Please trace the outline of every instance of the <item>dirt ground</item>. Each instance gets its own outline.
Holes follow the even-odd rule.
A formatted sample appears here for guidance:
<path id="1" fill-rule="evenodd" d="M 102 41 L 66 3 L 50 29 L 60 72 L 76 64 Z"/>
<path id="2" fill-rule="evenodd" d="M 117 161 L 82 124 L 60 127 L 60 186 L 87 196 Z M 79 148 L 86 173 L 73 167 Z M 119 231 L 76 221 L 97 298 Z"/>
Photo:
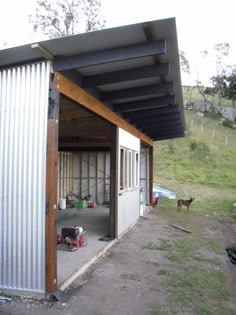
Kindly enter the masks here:
<path id="1" fill-rule="evenodd" d="M 165 315 L 184 314 L 195 315 L 231 315 L 236 314 L 236 266 L 229 261 L 225 248 L 230 245 L 236 244 L 236 225 L 234 221 L 218 219 L 207 215 L 199 215 L 193 212 L 188 213 L 184 210 L 181 214 L 172 209 L 168 210 L 160 205 L 152 209 L 145 218 L 141 218 L 137 224 L 125 235 L 79 279 L 65 292 L 60 302 L 47 300 L 37 301 L 29 299 L 14 299 L 10 302 L 0 304 L 0 314 L 8 315 L 12 314 L 25 315 L 33 314 L 104 315 L 143 315 L 148 314 Z M 186 233 L 172 226 L 173 223 L 189 229 L 193 233 Z"/>

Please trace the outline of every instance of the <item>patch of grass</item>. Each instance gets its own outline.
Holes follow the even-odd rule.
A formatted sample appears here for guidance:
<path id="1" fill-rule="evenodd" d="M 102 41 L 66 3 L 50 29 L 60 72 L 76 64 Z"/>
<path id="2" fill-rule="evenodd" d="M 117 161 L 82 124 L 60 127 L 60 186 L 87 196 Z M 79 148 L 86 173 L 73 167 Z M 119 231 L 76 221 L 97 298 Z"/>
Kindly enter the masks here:
<path id="1" fill-rule="evenodd" d="M 171 309 L 165 309 L 167 308 L 163 309 L 162 307 L 154 307 L 151 312 L 150 315 L 173 315 L 177 314 L 176 312 Z"/>
<path id="2" fill-rule="evenodd" d="M 201 200 L 198 201 L 197 199 L 195 200 L 194 209 L 198 209 L 199 213 L 204 214 L 208 214 L 220 216 L 225 216 L 232 217 L 233 215 L 233 204 L 235 200 L 236 199 L 227 198 L 227 199 L 223 196 L 219 196 L 218 198 Z"/>
<path id="3" fill-rule="evenodd" d="M 164 240 L 161 240 L 161 244 L 160 245 L 150 244 L 143 246 L 142 249 L 153 250 L 168 251 L 172 246 L 172 244 L 167 240 L 168 241 Z"/>
<path id="4" fill-rule="evenodd" d="M 170 274 L 170 270 L 162 269 L 160 269 L 158 273 L 160 276 L 169 276 Z"/>
<path id="5" fill-rule="evenodd" d="M 185 262 L 186 261 L 191 258 L 192 253 L 194 249 L 193 243 L 191 240 L 187 239 L 182 239 L 184 240 L 180 240 L 176 241 L 172 249 L 173 250 L 169 252 L 168 259 L 172 261 L 172 262 L 181 263 Z"/>
<path id="6" fill-rule="evenodd" d="M 220 243 L 218 242 L 220 241 L 215 240 L 211 239 L 213 240 L 209 240 L 208 243 L 209 249 L 213 252 L 217 254 L 222 254 L 224 252 Z"/>
<path id="7" fill-rule="evenodd" d="M 203 262 L 208 263 L 219 266 L 221 265 L 221 262 L 217 259 L 216 258 L 212 259 L 211 259 L 199 254 L 195 254 L 191 256 L 191 258 L 199 262 Z"/>
<path id="8" fill-rule="evenodd" d="M 189 305 L 210 305 L 209 303 L 214 303 L 212 304 L 214 307 L 216 303 L 224 302 L 229 300 L 229 290 L 228 283 L 223 272 L 219 271 L 205 270 L 195 270 L 197 269 L 189 271 L 180 273 L 180 272 L 177 273 L 168 280 L 167 285 L 168 290 L 171 295 L 171 299 L 176 303 L 184 304 Z"/>

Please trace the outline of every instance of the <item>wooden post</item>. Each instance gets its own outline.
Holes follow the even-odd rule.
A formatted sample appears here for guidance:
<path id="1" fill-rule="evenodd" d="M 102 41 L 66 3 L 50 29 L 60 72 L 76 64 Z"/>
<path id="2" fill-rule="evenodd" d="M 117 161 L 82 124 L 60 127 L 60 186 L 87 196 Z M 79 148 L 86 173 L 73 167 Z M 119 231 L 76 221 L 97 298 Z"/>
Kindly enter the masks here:
<path id="1" fill-rule="evenodd" d="M 118 176 L 119 172 L 118 167 L 118 155 L 119 151 L 118 142 L 118 127 L 112 124 L 111 129 L 111 142 L 110 163 L 110 233 L 111 237 L 116 238 L 118 235 L 118 203 Z"/>
<path id="2" fill-rule="evenodd" d="M 150 174 L 149 176 L 150 180 L 149 185 L 150 188 L 148 189 L 150 190 L 149 193 L 149 200 L 150 198 L 149 202 L 150 204 L 152 203 L 153 191 L 153 147 L 150 147 L 149 150 L 150 159 L 149 164 L 150 162 L 149 166 L 149 170 Z"/>
<path id="3" fill-rule="evenodd" d="M 54 89 L 54 82 L 53 77 L 50 83 L 49 98 L 48 121 L 47 144 L 47 151 L 46 174 L 46 242 L 46 292 L 54 292 L 57 288 L 57 264 L 56 241 L 57 229 L 56 225 L 57 211 L 57 170 L 58 148 L 58 126 L 59 104 L 59 100 L 60 96 L 58 92 Z"/>

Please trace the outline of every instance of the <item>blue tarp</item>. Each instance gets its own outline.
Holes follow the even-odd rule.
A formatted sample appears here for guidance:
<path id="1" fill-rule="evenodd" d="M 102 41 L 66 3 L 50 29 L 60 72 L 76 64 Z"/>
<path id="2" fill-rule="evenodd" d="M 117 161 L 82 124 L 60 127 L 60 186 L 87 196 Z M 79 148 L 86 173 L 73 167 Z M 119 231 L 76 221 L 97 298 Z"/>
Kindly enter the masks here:
<path id="1" fill-rule="evenodd" d="M 175 199 L 176 197 L 176 193 L 174 191 L 168 190 L 168 189 L 157 186 L 156 185 L 153 189 L 153 194 L 154 196 L 159 198 L 164 197 L 166 197 L 170 199 Z"/>

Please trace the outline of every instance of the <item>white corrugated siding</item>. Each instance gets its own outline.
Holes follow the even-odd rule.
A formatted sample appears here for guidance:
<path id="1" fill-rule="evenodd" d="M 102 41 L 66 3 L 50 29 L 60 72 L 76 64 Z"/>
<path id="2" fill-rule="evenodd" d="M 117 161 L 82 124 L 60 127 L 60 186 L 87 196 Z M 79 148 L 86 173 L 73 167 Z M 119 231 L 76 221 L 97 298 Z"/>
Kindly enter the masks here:
<path id="1" fill-rule="evenodd" d="M 47 122 L 50 63 L 44 62 L 0 71 L 0 288 L 17 291 L 45 292 L 45 195 Z"/>

